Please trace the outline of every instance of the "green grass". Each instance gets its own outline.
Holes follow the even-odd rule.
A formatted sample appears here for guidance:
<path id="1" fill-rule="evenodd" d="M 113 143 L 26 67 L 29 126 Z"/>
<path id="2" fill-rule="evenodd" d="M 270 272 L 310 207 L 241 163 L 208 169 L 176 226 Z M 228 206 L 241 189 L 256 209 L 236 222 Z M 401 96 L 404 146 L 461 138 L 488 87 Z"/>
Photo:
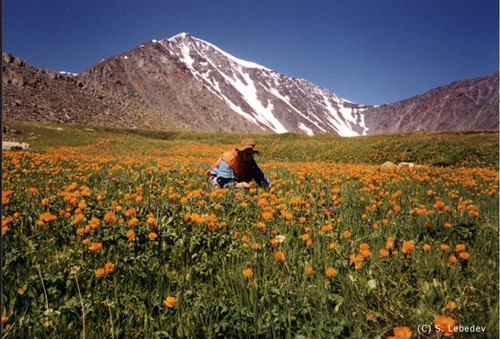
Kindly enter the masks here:
<path id="1" fill-rule="evenodd" d="M 253 134 L 261 151 L 257 160 L 273 183 L 271 190 L 212 190 L 203 173 L 221 152 L 249 135 L 143 131 L 79 126 L 7 122 L 9 126 L 21 131 L 17 139 L 33 145 L 28 152 L 2 152 L 3 173 L 2 184 L 2 286 L 3 338 L 34 337 L 261 338 L 379 338 L 392 335 L 395 327 L 407 326 L 415 337 L 428 337 L 418 331 L 420 325 L 432 325 L 438 315 L 451 316 L 458 325 L 486 327 L 480 336 L 495 337 L 498 333 L 498 223 L 498 132 L 438 133 L 416 133 L 348 138 L 321 136 Z M 431 165 L 418 168 L 381 169 L 378 165 L 388 160 Z M 369 246 L 370 256 L 364 258 L 358 269 L 350 258 L 360 253 L 361 246 Z M 108 262 L 114 263 L 114 271 L 100 277 L 95 273 Z M 162 302 L 168 295 L 176 298 L 175 308 L 166 307 Z M 389 236 L 395 240 L 387 258 L 380 250 L 388 248 Z M 329 278 L 324 271 L 332 266 L 338 274 Z M 277 250 L 284 252 L 284 261 L 276 261 Z M 252 277 L 242 276 L 245 268 L 252 269 Z M 90 244 L 99 243 L 103 247 L 92 252 Z M 46 212 L 54 216 L 55 220 L 43 221 Z M 311 275 L 304 273 L 307 266 L 314 268 Z M 415 247 L 404 253 L 408 241 Z M 464 246 L 469 257 L 460 258 Z M 126 234 L 134 230 L 133 241 Z M 116 219 L 106 219 L 110 212 Z M 88 226 L 98 220 L 98 227 Z"/>
<path id="2" fill-rule="evenodd" d="M 250 137 L 256 140 L 259 148 L 263 150 L 261 157 L 266 160 L 270 159 L 286 161 L 331 161 L 344 163 L 369 164 L 381 165 L 388 160 L 395 163 L 412 162 L 416 164 L 437 166 L 480 167 L 499 168 L 499 131 L 424 132 L 398 133 L 348 138 L 329 135 L 319 135 L 311 137 L 301 134 L 287 133 L 278 135 L 274 134 L 247 134 L 213 133 L 174 131 L 154 131 L 134 129 L 135 130 L 105 127 L 14 122 L 10 121 L 3 124 L 23 132 L 17 136 L 18 141 L 30 143 L 33 150 L 42 150 L 50 146 L 78 146 L 90 144 L 100 138 L 125 137 L 132 144 L 159 141 L 198 142 L 208 144 L 237 144 L 244 138 Z M 37 136 L 36 140 L 30 139 L 30 134 Z"/>

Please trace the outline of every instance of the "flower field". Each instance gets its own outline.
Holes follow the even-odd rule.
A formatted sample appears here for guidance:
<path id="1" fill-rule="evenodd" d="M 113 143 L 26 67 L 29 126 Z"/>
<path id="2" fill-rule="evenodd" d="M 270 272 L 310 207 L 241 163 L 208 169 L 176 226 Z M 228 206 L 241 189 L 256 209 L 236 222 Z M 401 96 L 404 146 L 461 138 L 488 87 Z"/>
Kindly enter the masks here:
<path id="1" fill-rule="evenodd" d="M 282 136 L 254 136 L 262 152 L 256 160 L 273 184 L 272 189 L 212 189 L 203 175 L 211 163 L 242 136 L 218 136 L 162 138 L 97 132 L 83 145 L 64 145 L 64 141 L 30 151 L 2 152 L 2 288 L 2 336 L 6 338 L 25 337 L 185 337 L 348 338 L 493 337 L 498 335 L 498 271 L 499 179 L 498 164 L 481 155 L 494 148 L 498 159 L 498 141 L 491 146 L 480 144 L 443 149 L 430 140 L 426 149 L 403 137 L 387 147 L 378 139 L 368 148 L 325 137 L 299 140 Z M 403 168 L 379 166 L 387 159 L 405 161 L 416 158 L 422 166 Z M 456 162 L 447 167 L 435 166 L 445 158 Z M 341 153 L 325 156 L 333 148 Z"/>

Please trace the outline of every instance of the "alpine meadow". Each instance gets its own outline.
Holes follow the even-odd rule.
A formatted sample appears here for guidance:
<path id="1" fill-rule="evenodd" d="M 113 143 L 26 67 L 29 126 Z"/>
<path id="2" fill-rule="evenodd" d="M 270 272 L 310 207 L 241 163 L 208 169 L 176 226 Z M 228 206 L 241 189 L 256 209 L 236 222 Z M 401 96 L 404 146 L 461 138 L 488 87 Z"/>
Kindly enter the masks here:
<path id="1" fill-rule="evenodd" d="M 85 338 L 342 338 L 496 337 L 499 332 L 498 318 L 499 202 L 498 131 L 438 132 L 397 133 L 349 138 L 327 135 L 170 132 L 4 121 L 4 126 L 17 130 L 16 138 L 32 145 L 28 150 L 2 151 L 2 338 L 80 337 Z M 206 169 L 223 153 L 247 137 L 255 139 L 261 152 L 256 158 L 272 184 L 271 189 L 213 189 L 205 176 Z"/>

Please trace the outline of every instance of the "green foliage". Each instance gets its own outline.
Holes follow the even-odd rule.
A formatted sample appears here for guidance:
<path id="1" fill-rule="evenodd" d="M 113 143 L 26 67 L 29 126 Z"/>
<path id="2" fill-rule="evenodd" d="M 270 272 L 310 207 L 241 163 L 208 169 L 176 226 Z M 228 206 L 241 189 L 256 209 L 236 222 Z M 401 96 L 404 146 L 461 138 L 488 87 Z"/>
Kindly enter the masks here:
<path id="1" fill-rule="evenodd" d="M 296 133 L 273 134 L 247 134 L 174 131 L 155 131 L 135 129 L 124 129 L 95 126 L 89 127 L 78 125 L 63 125 L 19 122 L 10 121 L 3 124 L 21 131 L 21 135 L 16 135 L 16 139 L 30 143 L 35 150 L 40 151 L 51 146 L 80 146 L 90 144 L 101 138 L 120 138 L 125 136 L 131 144 L 135 143 L 153 145 L 162 147 L 162 141 L 169 141 L 175 144 L 182 144 L 196 142 L 212 145 L 224 144 L 229 145 L 238 144 L 242 139 L 250 137 L 258 141 L 258 147 L 264 150 L 260 156 L 265 160 L 292 161 L 333 161 L 339 163 L 369 164 L 380 165 L 387 161 L 396 163 L 405 162 L 413 162 L 417 164 L 444 167 L 488 167 L 499 169 L 499 138 L 498 131 L 423 132 L 401 133 L 347 138 L 323 134 L 312 137 Z M 32 136 L 38 138 L 33 141 Z"/>
<path id="2" fill-rule="evenodd" d="M 78 126 L 61 126 L 67 133 L 44 125 L 17 123 L 21 136 L 38 135 L 30 152 L 3 152 L 2 273 L 3 337 L 100 337 L 197 338 L 282 337 L 287 338 L 338 337 L 359 338 L 390 336 L 395 327 L 406 326 L 418 337 L 418 325 L 431 325 L 438 315 L 452 316 L 459 325 L 486 326 L 486 338 L 498 334 L 498 194 L 497 133 L 429 133 L 346 138 L 323 135 L 312 137 L 297 135 L 253 135 L 262 151 L 257 160 L 273 183 L 272 189 L 214 190 L 207 183 L 203 173 L 222 151 L 239 142 L 244 135 L 110 130 L 95 127 L 93 132 Z M 387 160 L 431 165 L 419 168 L 381 169 L 379 165 Z M 167 306 L 167 296 L 175 297 L 175 307 Z M 335 268 L 335 274 L 327 275 L 327 268 Z M 285 260 L 278 260 L 277 252 L 282 252 Z M 441 162 L 451 167 L 432 166 Z"/>

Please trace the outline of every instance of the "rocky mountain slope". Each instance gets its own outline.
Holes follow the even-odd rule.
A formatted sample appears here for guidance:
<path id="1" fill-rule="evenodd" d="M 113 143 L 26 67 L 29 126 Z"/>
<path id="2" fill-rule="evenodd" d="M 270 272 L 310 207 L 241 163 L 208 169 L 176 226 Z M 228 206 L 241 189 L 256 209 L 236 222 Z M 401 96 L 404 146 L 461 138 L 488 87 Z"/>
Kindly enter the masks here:
<path id="1" fill-rule="evenodd" d="M 75 75 L 36 68 L 7 53 L 3 53 L 2 92 L 2 115 L 3 119 L 59 123 L 74 123 L 107 126 L 154 129 L 173 129 L 182 128 L 181 124 L 173 120 L 169 116 L 135 103 L 123 100 L 87 86 Z"/>
<path id="2" fill-rule="evenodd" d="M 431 131 L 454 130 L 490 130 L 499 128 L 499 73 L 497 72 L 490 76 L 454 82 L 448 85 L 433 89 L 423 94 L 397 102 L 376 107 L 372 107 L 365 112 L 367 125 L 371 134 L 405 131 Z"/>
<path id="3" fill-rule="evenodd" d="M 333 93 L 318 87 L 307 81 L 284 76 L 257 64 L 237 59 L 207 42 L 195 38 L 188 34 L 180 34 L 172 38 L 149 42 L 123 54 L 103 61 L 82 72 L 79 76 L 84 82 L 116 96 L 123 96 L 153 109 L 158 110 L 206 130 L 213 130 L 218 126 L 223 129 L 264 132 L 274 132 L 331 133 L 345 135 L 359 135 L 365 132 L 362 112 L 366 106 L 354 104 L 340 98 Z"/>
<path id="4" fill-rule="evenodd" d="M 457 82 L 402 101 L 376 107 L 353 103 L 307 81 L 285 76 L 257 64 L 238 59 L 207 42 L 183 33 L 168 39 L 151 41 L 124 53 L 101 61 L 79 74 L 74 75 L 36 68 L 9 54 L 3 53 L 3 117 L 9 119 L 157 129 L 181 129 L 238 132 L 297 132 L 309 134 L 326 133 L 350 136 L 400 131 L 427 130 L 461 130 L 498 129 L 498 72 L 491 76 Z"/>

